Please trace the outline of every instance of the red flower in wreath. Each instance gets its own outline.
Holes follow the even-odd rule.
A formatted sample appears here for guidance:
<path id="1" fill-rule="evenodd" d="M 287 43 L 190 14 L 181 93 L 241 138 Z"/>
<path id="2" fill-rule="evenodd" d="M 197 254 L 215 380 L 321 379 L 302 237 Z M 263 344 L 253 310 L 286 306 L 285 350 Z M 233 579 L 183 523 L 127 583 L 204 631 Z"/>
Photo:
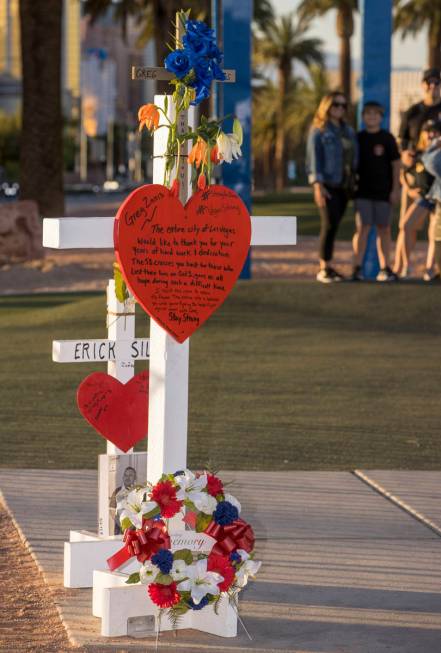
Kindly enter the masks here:
<path id="1" fill-rule="evenodd" d="M 175 582 L 168 585 L 157 583 L 152 583 L 148 585 L 148 592 L 152 601 L 161 608 L 169 608 L 171 607 L 180 601 L 180 596 L 177 590 L 177 586 Z"/>
<path id="2" fill-rule="evenodd" d="M 217 477 L 211 474 L 207 474 L 207 491 L 211 496 L 215 497 L 220 494 L 223 494 L 224 489 L 222 481 Z"/>
<path id="3" fill-rule="evenodd" d="M 179 512 L 183 504 L 184 503 L 176 498 L 176 489 L 172 482 L 168 480 L 158 482 L 154 487 L 151 494 L 151 499 L 157 503 L 160 508 L 162 518 L 170 518 Z"/>
<path id="4" fill-rule="evenodd" d="M 221 592 L 227 591 L 231 585 L 234 579 L 235 571 L 228 557 L 215 554 L 210 554 L 207 561 L 207 571 L 216 572 L 220 574 L 224 579 L 218 586 Z"/>

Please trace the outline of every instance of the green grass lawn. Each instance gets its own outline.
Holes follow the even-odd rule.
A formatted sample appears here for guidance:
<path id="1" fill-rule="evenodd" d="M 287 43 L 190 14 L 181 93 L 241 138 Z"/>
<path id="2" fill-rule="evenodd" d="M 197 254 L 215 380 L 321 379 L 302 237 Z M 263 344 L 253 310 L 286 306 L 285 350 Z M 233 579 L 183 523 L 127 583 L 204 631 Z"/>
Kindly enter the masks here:
<path id="1" fill-rule="evenodd" d="M 314 203 L 312 197 L 312 193 L 294 193 L 285 192 L 283 193 L 269 193 L 265 196 L 253 198 L 253 207 L 252 211 L 253 215 L 289 215 L 298 217 L 298 232 L 299 236 L 318 236 L 320 228 L 320 220 L 317 208 Z M 354 210 L 352 201 L 348 206 L 344 217 L 339 227 L 338 234 L 338 239 L 347 241 L 351 240 L 354 233 Z M 392 226 L 392 235 L 395 240 L 398 229 L 398 211 L 396 209 Z M 419 238 L 426 238 L 426 232 L 424 230 L 419 233 Z"/>
<path id="2" fill-rule="evenodd" d="M 222 307 L 191 340 L 189 440 L 189 465 L 195 469 L 210 461 L 215 467 L 233 469 L 311 469 L 392 468 L 437 469 L 441 468 L 440 425 L 441 402 L 439 393 L 441 312 L 439 287 L 420 285 L 339 284 L 328 287 L 308 282 L 280 281 L 240 282 Z M 105 331 L 105 294 L 62 294 L 0 298 L 1 415 L 0 460 L 4 467 L 96 468 L 96 455 L 105 451 L 105 441 L 81 418 L 75 403 L 76 387 L 89 372 L 106 369 L 101 364 L 56 364 L 51 361 L 51 339 L 104 337 Z M 138 320 L 138 335 L 147 335 L 147 320 L 141 313 Z"/>

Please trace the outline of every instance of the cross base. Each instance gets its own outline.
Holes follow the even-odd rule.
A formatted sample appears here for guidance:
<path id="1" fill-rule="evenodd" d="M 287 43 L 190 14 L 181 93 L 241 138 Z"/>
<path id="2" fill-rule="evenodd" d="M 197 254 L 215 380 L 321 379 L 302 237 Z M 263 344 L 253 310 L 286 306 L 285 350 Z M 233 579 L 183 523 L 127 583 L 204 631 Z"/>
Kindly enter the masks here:
<path id="1" fill-rule="evenodd" d="M 135 637 L 154 637 L 159 632 L 186 629 L 192 629 L 223 637 L 235 637 L 237 633 L 237 616 L 235 608 L 229 603 L 228 597 L 224 595 L 219 603 L 218 615 L 215 613 L 212 606 L 208 606 L 198 611 L 190 610 L 179 620 L 178 624 L 173 625 L 166 614 L 162 615 L 159 623 L 159 609 L 150 599 L 145 585 L 139 584 L 126 585 L 128 575 L 124 573 L 104 571 L 95 571 L 93 575 L 93 599 L 92 612 L 95 617 L 101 618 L 101 636 L 108 637 L 130 636 Z"/>
<path id="2" fill-rule="evenodd" d="M 64 543 L 64 588 L 91 588 L 93 584 L 93 576 L 94 570 L 107 570 L 106 560 L 120 549 L 123 544 L 121 535 L 104 537 L 88 531 L 70 531 L 69 541 Z M 127 563 L 123 568 L 128 574 L 138 571 L 139 565 L 135 559 Z"/>

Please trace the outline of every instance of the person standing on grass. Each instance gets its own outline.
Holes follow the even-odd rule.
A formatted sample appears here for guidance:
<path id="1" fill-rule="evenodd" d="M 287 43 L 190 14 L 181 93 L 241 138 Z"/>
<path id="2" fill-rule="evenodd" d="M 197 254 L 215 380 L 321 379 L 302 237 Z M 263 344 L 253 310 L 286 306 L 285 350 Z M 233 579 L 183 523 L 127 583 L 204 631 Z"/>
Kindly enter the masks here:
<path id="1" fill-rule="evenodd" d="M 420 138 L 421 131 L 424 124 L 429 120 L 437 121 L 441 119 L 441 71 L 437 68 L 431 68 L 423 71 L 422 84 L 423 100 L 413 105 L 403 114 L 400 126 L 398 139 L 401 150 L 402 163 L 406 167 L 412 166 L 414 157 Z M 400 222 L 402 222 L 409 206 L 414 200 L 407 194 L 407 189 L 403 186 L 401 202 L 401 207 Z"/>
<path id="2" fill-rule="evenodd" d="M 426 268 L 423 278 L 425 282 L 431 282 L 434 277 L 433 271 L 435 242 L 434 237 L 435 211 L 435 202 L 428 197 L 435 178 L 426 169 L 422 160 L 422 155 L 434 140 L 439 138 L 441 134 L 441 123 L 430 120 L 423 125 L 416 151 L 413 156 L 413 165 L 404 166 L 401 173 L 403 186 L 412 202 L 400 220 L 400 229 L 397 240 L 394 270 L 402 278 L 410 277 L 410 257 L 417 241 L 417 233 L 424 225 L 429 215 L 428 240 L 428 247 L 426 261 Z"/>
<path id="3" fill-rule="evenodd" d="M 433 234 L 434 238 L 434 254 L 436 270 L 435 274 L 432 278 L 432 281 L 441 281 L 441 138 L 437 138 L 422 156 L 422 162 L 429 173 L 433 175 L 435 180 L 429 193 L 429 198 L 435 201 L 435 214 Z"/>
<path id="4" fill-rule="evenodd" d="M 357 133 L 359 151 L 358 182 L 355 203 L 356 231 L 353 238 L 354 264 L 352 279 L 356 281 L 362 280 L 362 263 L 370 230 L 374 225 L 377 230 L 377 250 L 381 269 L 377 276 L 377 281 L 390 281 L 397 280 L 397 276 L 391 269 L 389 263 L 391 236 L 392 207 L 400 202 L 400 156 L 395 138 L 390 132 L 381 128 L 384 110 L 381 104 L 372 101 L 364 104 L 362 116 L 366 128 Z"/>
<path id="5" fill-rule="evenodd" d="M 345 121 L 347 101 L 344 95 L 337 91 L 324 96 L 314 116 L 307 143 L 307 160 L 306 164 L 309 182 L 313 185 L 314 201 L 319 209 L 321 222 L 319 263 L 320 267 L 316 279 L 324 284 L 342 280 L 343 276 L 331 266 L 334 249 L 334 244 L 339 225 L 344 215 L 354 183 L 357 163 L 357 145 L 354 131 Z"/>

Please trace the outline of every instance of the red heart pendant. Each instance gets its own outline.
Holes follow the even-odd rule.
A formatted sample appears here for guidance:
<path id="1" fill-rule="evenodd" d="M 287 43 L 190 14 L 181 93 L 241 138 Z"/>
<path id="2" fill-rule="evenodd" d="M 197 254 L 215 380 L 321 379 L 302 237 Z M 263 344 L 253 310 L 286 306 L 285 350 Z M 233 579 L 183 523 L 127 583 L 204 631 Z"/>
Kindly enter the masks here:
<path id="1" fill-rule="evenodd" d="M 249 249 L 251 236 L 251 221 L 245 205 L 234 191 L 222 186 L 211 186 L 194 194 L 184 208 L 180 202 L 166 187 L 159 185 L 146 185 L 134 191 L 121 206 L 116 216 L 114 238 L 116 255 L 127 285 L 143 309 L 176 340 L 182 342 L 201 326 L 224 301 L 232 289 L 241 271 Z"/>
<path id="2" fill-rule="evenodd" d="M 124 384 L 107 374 L 99 372 L 93 373 L 86 377 L 80 384 L 77 391 L 77 401 L 79 409 L 84 418 L 105 438 L 125 452 L 146 436 L 148 428 L 148 395 L 149 379 L 147 371 L 143 371 L 132 378 L 128 383 Z"/>

